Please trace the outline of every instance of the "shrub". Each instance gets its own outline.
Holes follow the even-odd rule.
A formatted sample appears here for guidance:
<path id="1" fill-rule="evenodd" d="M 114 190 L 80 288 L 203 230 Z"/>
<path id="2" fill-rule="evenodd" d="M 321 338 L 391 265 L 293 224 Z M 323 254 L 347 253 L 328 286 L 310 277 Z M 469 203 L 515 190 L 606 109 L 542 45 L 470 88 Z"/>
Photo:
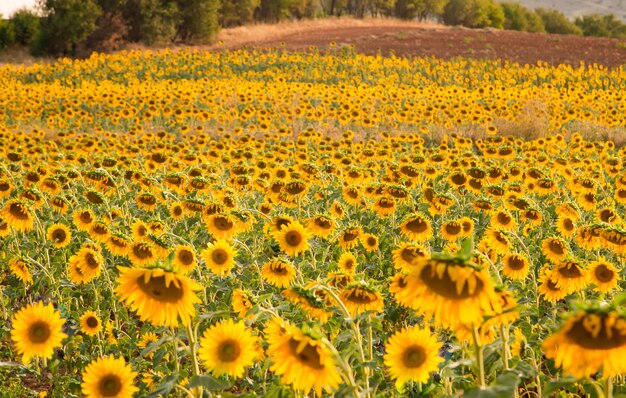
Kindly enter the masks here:
<path id="1" fill-rule="evenodd" d="M 26 9 L 20 9 L 13 14 L 10 19 L 10 22 L 13 27 L 16 43 L 25 46 L 29 46 L 40 28 L 40 19 L 33 11 Z"/>
<path id="2" fill-rule="evenodd" d="M 582 31 L 585 36 L 622 38 L 626 38 L 626 25 L 618 19 L 612 14 L 603 15 L 595 14 L 591 14 L 576 18 L 575 23 Z"/>
<path id="3" fill-rule="evenodd" d="M 535 12 L 542 20 L 546 32 L 557 34 L 567 34 L 582 35 L 582 30 L 575 24 L 571 21 L 561 12 L 555 9 L 536 8 Z"/>
<path id="4" fill-rule="evenodd" d="M 2 16 L 0 13 L 0 49 L 3 49 L 12 45 L 15 41 L 15 37 L 12 24 L 2 18 Z"/>
<path id="5" fill-rule="evenodd" d="M 501 3 L 505 18 L 504 23 L 504 28 L 507 29 L 519 31 L 538 32 L 545 32 L 543 21 L 540 16 L 533 11 L 517 3 Z"/>

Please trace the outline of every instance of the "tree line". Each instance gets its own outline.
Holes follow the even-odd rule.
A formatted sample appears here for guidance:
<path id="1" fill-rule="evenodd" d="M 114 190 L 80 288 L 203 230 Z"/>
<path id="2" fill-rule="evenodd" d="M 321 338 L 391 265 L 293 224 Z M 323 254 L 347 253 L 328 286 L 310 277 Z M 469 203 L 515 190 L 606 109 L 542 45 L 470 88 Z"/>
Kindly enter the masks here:
<path id="1" fill-rule="evenodd" d="M 472 28 L 491 28 L 603 37 L 626 38 L 626 24 L 612 14 L 605 15 L 591 14 L 571 20 L 558 10 L 541 8 L 530 9 L 514 2 L 497 2 L 493 0 L 38 0 L 36 10 L 21 9 L 6 19 L 0 18 L 0 49 L 15 45 L 29 46 L 34 55 L 50 54 L 75 56 L 93 51 L 108 51 L 118 49 L 126 43 L 139 42 L 149 45 L 173 42 L 204 42 L 213 40 L 221 27 L 231 27 L 258 22 L 274 22 L 335 16 L 376 17 L 393 17 L 409 20 L 434 20 L 450 25 L 460 25 Z"/>

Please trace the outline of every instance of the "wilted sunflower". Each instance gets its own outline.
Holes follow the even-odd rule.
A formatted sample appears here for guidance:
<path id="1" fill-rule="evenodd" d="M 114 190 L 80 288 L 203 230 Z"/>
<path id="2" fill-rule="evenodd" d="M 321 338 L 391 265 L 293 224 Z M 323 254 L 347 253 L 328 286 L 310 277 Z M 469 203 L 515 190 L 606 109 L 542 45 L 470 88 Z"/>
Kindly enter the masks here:
<path id="1" fill-rule="evenodd" d="M 297 390 L 307 393 L 313 388 L 319 397 L 325 389 L 329 394 L 340 385 L 341 378 L 336 366 L 334 356 L 328 347 L 321 341 L 305 334 L 300 329 L 284 324 L 285 331 L 272 339 L 268 348 L 268 353 L 272 358 L 272 364 L 270 370 L 281 376 L 281 381 L 285 384 L 291 384 Z"/>
<path id="2" fill-rule="evenodd" d="M 502 271 L 505 276 L 513 280 L 523 280 L 528 275 L 530 268 L 530 263 L 528 259 L 523 255 L 518 253 L 512 253 L 506 255 L 502 260 L 503 268 L 502 266 Z"/>
<path id="3" fill-rule="evenodd" d="M 384 303 L 382 295 L 376 290 L 366 285 L 360 283 L 347 286 L 340 293 L 339 297 L 350 313 L 353 316 L 366 311 L 382 312 L 384 309 Z"/>
<path id="4" fill-rule="evenodd" d="M 11 273 L 24 283 L 32 283 L 33 279 L 31 274 L 27 263 L 23 259 L 16 257 L 10 259 L 8 263 Z"/>
<path id="5" fill-rule="evenodd" d="M 482 323 L 484 316 L 500 312 L 499 299 L 496 293 L 490 275 L 484 270 L 479 270 L 472 264 L 460 263 L 452 260 L 420 258 L 407 279 L 407 290 L 410 294 L 409 306 L 428 318 L 433 318 L 436 325 L 453 328 L 460 324 L 475 325 Z"/>
<path id="6" fill-rule="evenodd" d="M 61 248 L 66 246 L 71 242 L 72 234 L 68 226 L 64 224 L 59 223 L 55 223 L 48 227 L 46 237 L 48 240 L 52 242 L 53 247 L 57 248 Z"/>
<path id="7" fill-rule="evenodd" d="M 402 234 L 412 241 L 422 242 L 431 238 L 433 233 L 431 225 L 427 218 L 423 215 L 419 214 L 408 216 L 400 226 Z"/>
<path id="8" fill-rule="evenodd" d="M 274 239 L 277 241 L 281 250 L 290 256 L 295 256 L 307 250 L 309 247 L 310 232 L 298 222 L 294 221 L 288 225 L 283 226 L 280 231 L 273 234 Z"/>
<path id="9" fill-rule="evenodd" d="M 590 309 L 581 311 L 570 318 L 560 330 L 545 340 L 542 345 L 546 357 L 554 359 L 556 366 L 563 368 L 564 372 L 572 375 L 577 378 L 589 377 L 602 370 L 602 378 L 607 378 L 626 373 L 626 362 L 624 358 L 626 354 L 626 317 L 613 311 L 592 310 Z"/>
<path id="10" fill-rule="evenodd" d="M 306 224 L 312 235 L 322 238 L 326 238 L 334 232 L 336 228 L 336 222 L 332 218 L 322 215 L 317 215 L 307 220 Z"/>
<path id="11" fill-rule="evenodd" d="M 193 248 L 187 245 L 178 245 L 176 248 L 173 261 L 173 266 L 175 270 L 184 274 L 188 274 L 197 266 L 197 262 L 195 252 Z"/>
<path id="12" fill-rule="evenodd" d="M 17 199 L 8 200 L 0 212 L 0 216 L 5 223 L 12 229 L 22 232 L 28 232 L 34 228 L 34 213 L 25 203 Z"/>
<path id="13" fill-rule="evenodd" d="M 62 331 L 65 320 L 61 316 L 59 311 L 56 311 L 51 303 L 45 305 L 40 301 L 22 308 L 13 316 L 12 323 L 11 338 L 15 344 L 18 354 L 22 355 L 22 362 L 25 364 L 29 363 L 32 358 L 36 356 L 49 359 L 54 355 L 54 349 L 62 346 L 62 340 L 68 336 Z"/>
<path id="14" fill-rule="evenodd" d="M 236 250 L 226 241 L 221 239 L 207 245 L 208 246 L 199 254 L 205 262 L 207 266 L 213 273 L 222 277 L 230 275 L 232 269 L 235 265 L 235 258 L 237 254 Z"/>
<path id="15" fill-rule="evenodd" d="M 438 364 L 444 360 L 439 355 L 439 351 L 442 346 L 437 340 L 436 335 L 434 335 L 427 329 L 421 329 L 415 326 L 399 330 L 390 337 L 385 346 L 386 353 L 384 357 L 384 363 L 389 369 L 390 376 L 395 379 L 397 388 L 401 388 L 406 382 L 411 381 L 427 383 L 430 377 L 430 373 L 438 371 Z"/>
<path id="16" fill-rule="evenodd" d="M 206 330 L 200 340 L 200 347 L 198 353 L 206 368 L 216 376 L 226 375 L 238 378 L 243 376 L 246 367 L 253 365 L 258 356 L 257 347 L 259 344 L 258 338 L 246 327 L 243 321 L 235 323 L 231 318 L 213 325 Z"/>
<path id="17" fill-rule="evenodd" d="M 296 275 L 296 269 L 291 263 L 278 259 L 267 262 L 263 266 L 261 275 L 264 281 L 280 288 L 284 288 L 291 285 Z"/>
<path id="18" fill-rule="evenodd" d="M 543 240 L 541 247 L 542 253 L 551 261 L 555 263 L 565 258 L 568 252 L 567 245 L 561 238 L 555 237 L 551 237 Z"/>
<path id="19" fill-rule="evenodd" d="M 393 259 L 394 267 L 403 271 L 407 272 L 411 272 L 413 268 L 418 262 L 419 259 L 427 256 L 426 250 L 422 247 L 418 245 L 410 243 L 402 243 L 399 248 L 393 251 Z"/>
<path id="20" fill-rule="evenodd" d="M 138 374 L 132 371 L 132 367 L 126 363 L 123 357 L 115 358 L 112 354 L 108 357 L 101 357 L 89 363 L 82 374 L 83 380 L 81 387 L 82 393 L 88 398 L 101 398 L 105 397 L 118 398 L 132 398 L 133 394 L 140 390 L 132 384 L 134 379 Z"/>
<path id="21" fill-rule="evenodd" d="M 94 336 L 98 334 L 102 329 L 102 322 L 100 318 L 94 311 L 88 310 L 80 317 L 80 321 L 81 329 L 84 333 L 90 336 Z"/>
<path id="22" fill-rule="evenodd" d="M 121 300 L 134 311 L 136 311 L 142 321 L 148 321 L 157 326 L 166 326 L 177 327 L 179 317 L 183 325 L 187 325 L 195 313 L 194 304 L 202 302 L 196 295 L 195 291 L 203 289 L 201 285 L 185 276 L 176 274 L 162 269 L 132 268 L 118 266 L 120 274 L 116 281 L 118 285 L 114 290 Z"/>
<path id="23" fill-rule="evenodd" d="M 602 257 L 599 260 L 591 262 L 588 267 L 588 278 L 597 286 L 593 289 L 600 292 L 607 292 L 618 287 L 618 283 L 620 279 L 619 272 L 615 266 Z"/>

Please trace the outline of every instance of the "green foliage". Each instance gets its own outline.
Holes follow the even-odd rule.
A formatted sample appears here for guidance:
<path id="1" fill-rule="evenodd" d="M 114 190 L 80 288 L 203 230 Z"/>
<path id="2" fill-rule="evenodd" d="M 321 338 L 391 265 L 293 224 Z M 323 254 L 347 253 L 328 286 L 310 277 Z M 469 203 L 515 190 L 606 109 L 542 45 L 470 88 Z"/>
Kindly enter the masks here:
<path id="1" fill-rule="evenodd" d="M 395 16 L 399 18 L 412 20 L 417 18 L 418 20 L 422 21 L 428 18 L 435 18 L 440 17 L 443 12 L 446 1 L 444 0 L 395 0 Z"/>
<path id="2" fill-rule="evenodd" d="M 612 14 L 602 15 L 596 14 L 592 14 L 577 18 L 576 18 L 575 23 L 582 31 L 585 36 L 603 37 L 622 38 L 626 38 L 626 25 L 618 19 Z"/>
<path id="3" fill-rule="evenodd" d="M 27 9 L 22 9 L 17 11 L 11 16 L 10 21 L 15 37 L 15 42 L 20 45 L 29 46 L 32 42 L 38 31 L 40 26 L 40 18 L 31 11 Z"/>
<path id="4" fill-rule="evenodd" d="M 531 32 L 545 32 L 544 24 L 540 16 L 533 11 L 517 3 L 510 3 L 506 2 L 501 4 L 505 16 L 504 27 L 505 29 Z"/>
<path id="5" fill-rule="evenodd" d="M 132 41 L 141 41 L 149 45 L 170 41 L 176 37 L 177 33 L 177 27 L 181 20 L 178 5 L 173 2 L 167 2 L 160 0 L 129 0 L 126 9 L 125 17 L 129 24 L 129 39 Z"/>
<path id="6" fill-rule="evenodd" d="M 2 16 L 0 13 L 0 50 L 5 48 L 15 43 L 15 36 L 12 24 L 2 18 Z"/>
<path id="7" fill-rule="evenodd" d="M 555 9 L 536 8 L 535 12 L 542 20 L 546 32 L 557 34 L 567 34 L 582 35 L 582 30 L 575 24 L 571 21 L 561 12 Z"/>
<path id="8" fill-rule="evenodd" d="M 472 28 L 482 28 L 486 27 L 503 28 L 504 20 L 504 13 L 502 7 L 492 0 L 450 0 L 444 8 L 442 17 L 444 22 L 449 25 L 461 25 Z"/>
<path id="9" fill-rule="evenodd" d="M 219 11 L 219 22 L 221 27 L 230 27 L 237 26 L 253 22 L 255 9 L 260 6 L 261 2 L 260 0 L 233 0 L 223 2 Z"/>
<path id="10" fill-rule="evenodd" d="M 219 30 L 218 15 L 220 4 L 219 0 L 177 0 L 177 7 L 180 12 L 180 21 L 177 28 L 177 36 L 184 40 L 196 39 L 211 40 L 216 36 Z"/>
<path id="11" fill-rule="evenodd" d="M 74 55 L 79 44 L 83 43 L 88 36 L 97 29 L 96 22 L 102 11 L 100 7 L 92 0 L 41 0 L 40 5 L 46 16 L 42 20 L 41 29 L 40 31 L 43 36 L 43 42 L 46 52 L 58 54 Z"/>

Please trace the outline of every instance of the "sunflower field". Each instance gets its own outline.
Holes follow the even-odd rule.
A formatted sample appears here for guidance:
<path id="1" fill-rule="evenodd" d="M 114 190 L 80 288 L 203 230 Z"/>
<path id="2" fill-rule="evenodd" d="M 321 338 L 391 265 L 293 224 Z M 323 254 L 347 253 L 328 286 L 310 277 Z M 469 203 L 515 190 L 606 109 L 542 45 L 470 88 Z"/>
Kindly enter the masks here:
<path id="1" fill-rule="evenodd" d="M 626 146 L 606 138 L 626 133 L 626 70 L 589 66 L 521 65 L 497 61 L 415 59 L 363 56 L 344 49 L 302 53 L 274 50 L 125 52 L 27 67 L 0 67 L 0 397 L 385 397 L 626 397 L 626 300 L 623 266 L 626 255 Z"/>

